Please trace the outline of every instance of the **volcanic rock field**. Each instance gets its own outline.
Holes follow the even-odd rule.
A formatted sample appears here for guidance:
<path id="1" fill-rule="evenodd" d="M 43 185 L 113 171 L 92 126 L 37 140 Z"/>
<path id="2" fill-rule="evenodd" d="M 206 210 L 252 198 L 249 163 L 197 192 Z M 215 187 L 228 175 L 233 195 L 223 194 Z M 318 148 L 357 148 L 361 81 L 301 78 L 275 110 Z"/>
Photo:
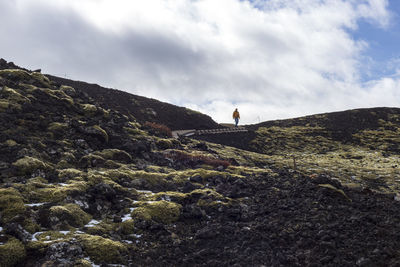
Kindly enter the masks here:
<path id="1" fill-rule="evenodd" d="M 399 146 L 400 109 L 392 108 L 360 109 L 245 126 L 250 132 L 203 136 L 172 138 L 171 130 L 222 128 L 209 117 L 191 110 L 100 86 L 63 79 L 18 67 L 0 59 L 0 266 L 231 266 L 400 266 L 400 194 Z"/>

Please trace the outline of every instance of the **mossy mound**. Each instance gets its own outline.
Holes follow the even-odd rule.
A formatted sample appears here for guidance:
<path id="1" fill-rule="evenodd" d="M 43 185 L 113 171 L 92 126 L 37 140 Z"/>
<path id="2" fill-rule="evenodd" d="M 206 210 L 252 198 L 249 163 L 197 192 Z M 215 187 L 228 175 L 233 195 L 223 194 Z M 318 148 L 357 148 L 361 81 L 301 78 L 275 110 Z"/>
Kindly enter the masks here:
<path id="1" fill-rule="evenodd" d="M 14 216 L 21 215 L 25 212 L 26 208 L 25 209 L 24 202 L 22 196 L 16 189 L 12 188 L 8 188 L 4 189 L 0 189 L 0 211 L 1 217 L 0 219 L 5 223 L 11 220 Z"/>
<path id="2" fill-rule="evenodd" d="M 128 163 L 132 162 L 132 156 L 128 153 L 125 151 L 117 149 L 104 149 L 106 150 L 99 151 L 95 153 L 95 154 L 100 156 L 105 159 L 110 160 L 114 160 L 119 162 Z"/>
<path id="3" fill-rule="evenodd" d="M 18 240 L 14 238 L 13 238 L 3 245 L 0 245 L 0 266 L 8 267 L 15 266 L 22 262 L 26 256 L 26 253 L 24 245 Z"/>
<path id="4" fill-rule="evenodd" d="M 15 162 L 12 165 L 17 168 L 19 174 L 23 175 L 27 174 L 31 174 L 33 172 L 38 169 L 45 170 L 51 168 L 49 165 L 38 159 L 33 157 L 28 156 L 24 156 L 26 157 L 19 159 Z"/>
<path id="5" fill-rule="evenodd" d="M 74 204 L 67 204 L 63 206 L 54 206 L 50 208 L 50 221 L 52 221 L 52 223 L 60 223 L 58 222 L 64 223 L 64 222 L 74 227 L 81 227 L 83 226 L 90 221 L 91 217 L 91 216 L 84 212 L 78 205 Z"/>
<path id="6" fill-rule="evenodd" d="M 97 113 L 98 109 L 95 105 L 89 104 L 81 104 L 81 108 L 82 108 L 84 112 L 87 116 L 91 116 Z"/>
<path id="7" fill-rule="evenodd" d="M 145 221 L 153 220 L 157 222 L 165 224 L 169 224 L 174 222 L 178 220 L 180 215 L 182 206 L 179 204 L 162 200 L 163 201 L 159 201 L 139 203 L 140 206 L 132 212 L 132 216 L 137 219 L 147 220 Z"/>
<path id="8" fill-rule="evenodd" d="M 90 235 L 81 235 L 77 238 L 83 246 L 85 251 L 92 260 L 96 263 L 103 263 L 124 264 L 123 254 L 127 253 L 127 249 L 124 244 L 110 239 L 104 238 L 100 236 Z"/>

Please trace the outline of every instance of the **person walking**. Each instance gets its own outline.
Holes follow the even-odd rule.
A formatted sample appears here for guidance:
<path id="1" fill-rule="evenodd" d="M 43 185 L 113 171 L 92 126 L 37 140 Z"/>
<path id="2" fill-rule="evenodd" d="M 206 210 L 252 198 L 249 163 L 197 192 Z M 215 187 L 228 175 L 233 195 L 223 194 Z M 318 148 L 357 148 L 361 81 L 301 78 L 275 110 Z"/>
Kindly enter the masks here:
<path id="1" fill-rule="evenodd" d="M 233 118 L 235 121 L 235 127 L 237 127 L 239 122 L 240 116 L 237 107 L 233 113 Z"/>

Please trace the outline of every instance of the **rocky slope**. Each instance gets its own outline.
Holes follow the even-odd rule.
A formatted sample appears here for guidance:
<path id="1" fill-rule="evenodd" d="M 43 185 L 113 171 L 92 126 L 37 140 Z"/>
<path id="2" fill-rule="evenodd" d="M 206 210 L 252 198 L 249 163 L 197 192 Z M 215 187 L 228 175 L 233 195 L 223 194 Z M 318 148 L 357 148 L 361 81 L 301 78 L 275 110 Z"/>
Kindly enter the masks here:
<path id="1" fill-rule="evenodd" d="M 400 185 L 399 156 L 400 152 L 400 108 L 372 108 L 370 109 L 358 109 L 340 112 L 321 114 L 292 119 L 265 122 L 260 124 L 246 126 L 250 132 L 231 136 L 219 135 L 199 136 L 198 139 L 224 144 L 265 154 L 273 160 L 282 163 L 282 166 L 293 167 L 295 163 L 297 170 L 307 175 L 318 174 L 327 174 L 338 179 L 350 186 L 362 186 L 384 192 L 398 192 Z"/>
<path id="2" fill-rule="evenodd" d="M 80 89 L 60 84 L 39 73 L 18 69 L 6 69 L 0 71 L 0 266 L 263 266 L 396 266 L 400 264 L 400 207 L 393 193 L 382 193 L 360 183 L 358 187 L 345 187 L 328 172 L 317 171 L 310 174 L 299 165 L 296 171 L 280 153 L 257 153 L 217 144 L 188 139 L 170 139 L 166 130 L 152 125 L 145 127 L 134 118 L 139 115 L 132 113 L 128 116 L 119 111 L 105 107 Z M 310 138 L 299 139 L 300 133 L 294 132 L 303 152 L 310 148 Z M 270 127 L 254 133 L 255 138 L 267 138 Z M 280 151 L 296 152 L 289 145 Z"/>
<path id="3" fill-rule="evenodd" d="M 180 107 L 153 99 L 131 94 L 120 90 L 104 88 L 96 84 L 91 84 L 83 82 L 66 79 L 54 76 L 49 76 L 52 80 L 57 82 L 60 84 L 68 85 L 81 90 L 86 93 L 103 107 L 109 109 L 113 109 L 118 111 L 125 115 L 134 117 L 134 119 L 141 123 L 149 122 L 153 122 L 166 125 L 173 130 L 194 129 L 213 129 L 221 127 L 207 115 L 182 107 Z"/>

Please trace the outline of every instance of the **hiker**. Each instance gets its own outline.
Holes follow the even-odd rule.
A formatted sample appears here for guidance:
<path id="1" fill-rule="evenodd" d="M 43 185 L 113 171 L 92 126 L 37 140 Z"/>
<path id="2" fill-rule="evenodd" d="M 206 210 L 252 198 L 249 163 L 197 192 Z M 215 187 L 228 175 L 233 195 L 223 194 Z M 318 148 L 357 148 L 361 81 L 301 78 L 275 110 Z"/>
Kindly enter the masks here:
<path id="1" fill-rule="evenodd" d="M 237 108 L 236 108 L 234 112 L 233 113 L 233 118 L 235 121 L 235 127 L 239 126 L 238 125 L 239 119 L 240 119 L 240 115 Z"/>

